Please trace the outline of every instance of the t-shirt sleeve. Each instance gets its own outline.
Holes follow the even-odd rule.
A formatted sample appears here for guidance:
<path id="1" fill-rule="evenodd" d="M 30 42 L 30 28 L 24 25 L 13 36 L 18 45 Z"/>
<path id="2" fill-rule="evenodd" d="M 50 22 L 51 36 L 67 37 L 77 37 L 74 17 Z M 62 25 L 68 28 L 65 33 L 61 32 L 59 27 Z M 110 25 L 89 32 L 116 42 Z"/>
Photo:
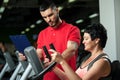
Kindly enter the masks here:
<path id="1" fill-rule="evenodd" d="M 42 40 L 41 36 L 42 37 L 41 33 L 39 33 L 37 41 L 37 48 L 42 48 L 42 41 L 41 38 Z"/>
<path id="2" fill-rule="evenodd" d="M 75 27 L 71 29 L 69 36 L 69 40 L 74 41 L 78 43 L 78 45 L 80 45 L 81 39 L 80 29 L 79 29 L 76 27 Z"/>

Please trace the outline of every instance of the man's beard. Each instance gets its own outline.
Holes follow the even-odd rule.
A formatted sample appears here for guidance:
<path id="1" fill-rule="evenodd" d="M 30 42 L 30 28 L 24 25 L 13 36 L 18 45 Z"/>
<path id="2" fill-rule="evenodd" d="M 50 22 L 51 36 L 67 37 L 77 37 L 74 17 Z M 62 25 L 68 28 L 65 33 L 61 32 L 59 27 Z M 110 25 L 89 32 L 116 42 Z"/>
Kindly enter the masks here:
<path id="1" fill-rule="evenodd" d="M 59 16 L 57 16 L 55 21 L 53 25 L 50 26 L 53 27 L 57 26 L 57 25 L 59 21 Z"/>

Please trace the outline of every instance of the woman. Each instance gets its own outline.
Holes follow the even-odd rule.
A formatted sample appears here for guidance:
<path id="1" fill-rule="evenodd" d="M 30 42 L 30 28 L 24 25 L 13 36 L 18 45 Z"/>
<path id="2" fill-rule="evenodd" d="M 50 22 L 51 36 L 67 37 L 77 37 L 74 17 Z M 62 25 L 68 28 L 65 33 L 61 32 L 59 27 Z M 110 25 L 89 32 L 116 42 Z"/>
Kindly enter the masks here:
<path id="1" fill-rule="evenodd" d="M 110 61 L 109 63 L 108 57 L 105 53 L 104 50 L 103 50 L 106 44 L 107 38 L 107 32 L 103 25 L 99 23 L 98 24 L 94 24 L 88 27 L 85 31 L 83 37 L 83 41 L 82 43 L 84 44 L 84 48 L 85 50 L 90 52 L 91 54 L 91 55 L 87 60 L 83 61 L 79 68 L 78 68 L 75 73 L 71 68 L 66 62 L 63 58 L 59 53 L 60 52 L 57 52 L 51 49 L 52 50 L 48 50 L 52 52 L 54 53 L 50 56 L 52 56 L 52 60 L 60 64 L 62 67 L 64 71 L 65 72 L 63 72 L 56 68 L 52 70 L 61 78 L 61 79 L 68 80 L 99 80 L 104 77 L 108 76 L 110 74 L 111 70 Z M 93 63 L 92 64 L 92 65 L 89 64 Z M 61 77 L 62 75 L 62 78 Z"/>

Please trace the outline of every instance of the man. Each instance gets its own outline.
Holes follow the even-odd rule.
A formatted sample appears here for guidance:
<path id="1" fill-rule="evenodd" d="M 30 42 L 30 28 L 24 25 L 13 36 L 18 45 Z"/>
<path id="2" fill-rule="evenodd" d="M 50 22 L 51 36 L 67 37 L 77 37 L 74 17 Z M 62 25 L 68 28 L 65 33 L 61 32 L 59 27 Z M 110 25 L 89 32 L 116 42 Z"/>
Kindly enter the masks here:
<path id="1" fill-rule="evenodd" d="M 63 57 L 68 63 L 75 72 L 76 68 L 76 57 L 79 44 L 80 46 L 81 38 L 80 31 L 77 27 L 67 23 L 59 17 L 59 11 L 55 4 L 49 0 L 43 0 L 45 1 L 41 4 L 40 9 L 40 13 L 43 18 L 49 26 L 40 32 L 38 36 L 37 45 L 37 54 L 39 58 L 40 59 L 44 61 L 45 67 L 47 64 L 47 66 L 51 63 L 48 58 L 47 59 L 43 50 L 43 46 L 46 46 L 48 50 L 50 49 L 49 45 L 52 43 L 55 47 L 56 51 L 59 51 L 62 55 Z M 44 75 L 43 80 L 60 80 L 56 74 L 52 70 L 48 72 Z M 19 54 L 20 59 L 24 60 L 27 58 L 21 54 Z M 56 66 L 61 69 L 62 69 L 60 65 L 57 64 Z"/>
<path id="2" fill-rule="evenodd" d="M 41 4 L 40 9 L 40 13 L 43 18 L 49 26 L 40 32 L 38 37 L 37 44 L 37 54 L 40 59 L 44 60 L 45 65 L 46 64 L 50 64 L 50 63 L 46 57 L 42 49 L 43 46 L 46 46 L 48 50 L 49 48 L 50 50 L 49 45 L 49 44 L 53 43 L 54 47 L 55 45 L 56 50 L 60 52 L 65 60 L 66 60 L 73 70 L 76 70 L 76 56 L 78 47 L 80 44 L 81 37 L 80 35 L 80 31 L 77 27 L 67 23 L 59 17 L 59 11 L 55 4 L 49 0 L 43 0 L 45 1 Z M 55 74 L 53 71 L 49 71 L 51 72 L 46 73 L 43 78 L 43 80 L 60 80 Z M 61 69 L 62 69 L 60 65 L 56 65 Z"/>

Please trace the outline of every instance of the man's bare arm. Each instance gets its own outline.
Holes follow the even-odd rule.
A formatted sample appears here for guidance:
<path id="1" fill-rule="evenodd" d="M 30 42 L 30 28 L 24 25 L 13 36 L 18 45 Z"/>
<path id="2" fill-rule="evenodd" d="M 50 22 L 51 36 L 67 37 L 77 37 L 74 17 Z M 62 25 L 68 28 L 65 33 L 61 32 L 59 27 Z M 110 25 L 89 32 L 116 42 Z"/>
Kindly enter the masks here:
<path id="1" fill-rule="evenodd" d="M 43 57 L 42 53 L 42 49 L 36 49 L 37 54 L 39 59 L 42 59 Z"/>
<path id="2" fill-rule="evenodd" d="M 68 60 L 74 55 L 75 55 L 76 50 L 77 50 L 79 45 L 76 43 L 78 42 L 72 41 L 69 40 L 67 43 L 67 49 L 63 51 L 65 52 L 62 53 L 63 58 L 67 60 Z"/>

